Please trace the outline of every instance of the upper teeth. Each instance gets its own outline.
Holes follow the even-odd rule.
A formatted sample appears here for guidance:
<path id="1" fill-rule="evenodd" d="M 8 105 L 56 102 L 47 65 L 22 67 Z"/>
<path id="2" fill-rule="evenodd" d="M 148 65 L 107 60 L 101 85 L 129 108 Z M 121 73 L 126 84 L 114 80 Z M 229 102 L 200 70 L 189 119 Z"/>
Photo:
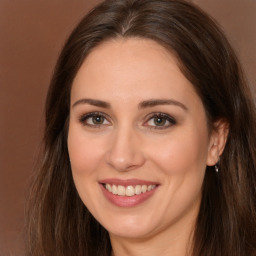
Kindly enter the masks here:
<path id="1" fill-rule="evenodd" d="M 110 192 L 115 195 L 124 196 L 131 196 L 138 195 L 145 192 L 150 191 L 156 187 L 156 185 L 148 185 L 150 186 L 144 185 L 136 185 L 134 186 L 130 185 L 126 187 L 121 185 L 115 185 L 105 184 L 105 188 Z"/>

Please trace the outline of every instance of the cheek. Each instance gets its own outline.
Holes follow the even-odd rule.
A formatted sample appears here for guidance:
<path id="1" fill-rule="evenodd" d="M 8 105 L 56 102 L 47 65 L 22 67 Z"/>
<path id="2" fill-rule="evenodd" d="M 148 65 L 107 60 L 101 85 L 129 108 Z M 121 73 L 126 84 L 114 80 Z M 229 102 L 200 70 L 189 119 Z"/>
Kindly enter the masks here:
<path id="1" fill-rule="evenodd" d="M 203 131 L 201 133 L 200 130 L 197 131 L 193 130 L 184 131 L 179 133 L 175 133 L 175 136 L 171 136 L 163 140 L 157 145 L 153 148 L 150 149 L 151 158 L 167 174 L 176 175 L 185 174 L 189 172 L 193 172 L 197 173 L 201 170 L 204 171 L 206 166 L 208 142 L 207 144 L 207 133 Z M 155 148 L 161 148 L 161 150 L 155 150 Z"/>
<path id="2" fill-rule="evenodd" d="M 151 154 L 155 164 L 164 174 L 164 183 L 166 186 L 165 194 L 168 195 L 166 202 L 162 202 L 163 206 L 170 215 L 175 214 L 178 216 L 182 213 L 196 204 L 198 205 L 201 197 L 201 191 L 205 173 L 207 156 L 207 132 L 204 134 L 200 132 L 196 132 L 194 129 L 189 131 L 180 133 L 181 134 L 176 133 L 174 137 L 162 142 L 162 150 Z"/>
<path id="3" fill-rule="evenodd" d="M 68 141 L 68 148 L 71 164 L 73 175 L 79 175 L 83 176 L 90 175 L 97 166 L 101 157 L 102 152 L 101 151 L 102 145 L 99 144 L 99 140 L 93 140 L 93 138 L 87 138 L 87 137 L 84 132 L 79 130 L 80 129 L 75 129 L 71 126 L 69 130 Z"/>
<path id="4" fill-rule="evenodd" d="M 103 147 L 98 142 L 91 137 L 86 136 L 85 132 L 79 127 L 74 126 L 70 125 L 69 129 L 68 140 L 68 148 L 71 165 L 72 173 L 75 185 L 78 193 L 81 199 L 86 206 L 91 212 L 95 212 L 95 205 L 92 198 L 99 196 L 99 190 L 98 186 L 97 177 L 98 173 L 95 171 L 98 167 L 103 153 L 99 150 Z"/>

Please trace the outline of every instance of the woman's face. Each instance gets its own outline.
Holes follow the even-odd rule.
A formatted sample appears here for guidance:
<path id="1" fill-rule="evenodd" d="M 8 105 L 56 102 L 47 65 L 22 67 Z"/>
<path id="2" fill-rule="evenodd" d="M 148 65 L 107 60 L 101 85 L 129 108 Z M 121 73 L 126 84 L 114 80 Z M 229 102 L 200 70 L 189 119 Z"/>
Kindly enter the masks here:
<path id="1" fill-rule="evenodd" d="M 154 236 L 160 232 L 179 233 L 193 224 L 197 215 L 201 198 L 201 190 L 207 164 L 214 164 L 212 149 L 214 144 L 212 137 L 208 132 L 206 116 L 201 100 L 190 83 L 184 76 L 177 65 L 176 59 L 160 45 L 149 39 L 118 39 L 106 42 L 95 48 L 85 60 L 74 80 L 71 95 L 70 120 L 68 138 L 68 147 L 74 181 L 78 192 L 85 205 L 98 221 L 110 232 L 111 237 L 144 238 Z"/>

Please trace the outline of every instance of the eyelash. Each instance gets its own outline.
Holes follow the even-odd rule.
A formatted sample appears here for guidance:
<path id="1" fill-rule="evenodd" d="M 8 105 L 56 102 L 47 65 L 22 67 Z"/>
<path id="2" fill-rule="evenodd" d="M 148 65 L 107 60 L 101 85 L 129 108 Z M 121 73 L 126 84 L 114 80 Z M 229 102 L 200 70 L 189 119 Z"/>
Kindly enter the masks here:
<path id="1" fill-rule="evenodd" d="M 160 126 L 154 125 L 156 126 L 145 125 L 147 126 L 151 129 L 156 129 L 160 130 L 162 129 L 166 129 L 176 124 L 177 124 L 177 122 L 174 118 L 169 115 L 164 113 L 159 112 L 157 113 L 153 113 L 149 115 L 146 119 L 147 120 L 144 124 L 149 122 L 151 120 L 157 118 L 163 119 L 164 121 L 168 121 L 169 123 L 168 125 Z"/>
<path id="2" fill-rule="evenodd" d="M 106 124 L 89 124 L 88 121 L 89 118 L 98 117 L 100 117 L 106 119 L 109 123 L 108 118 L 108 116 L 100 112 L 92 112 L 81 116 L 79 119 L 79 120 L 83 125 L 95 128 L 101 128 L 102 126 L 106 126 Z"/>
<path id="3" fill-rule="evenodd" d="M 152 113 L 144 119 L 146 119 L 146 121 L 142 124 L 145 126 L 151 129 L 156 129 L 160 130 L 162 129 L 166 129 L 178 123 L 174 120 L 176 119 L 165 113 L 157 112 L 159 113 Z M 104 120 L 107 120 L 110 124 L 109 118 L 108 116 L 101 112 L 92 112 L 81 116 L 79 119 L 79 120 L 83 125 L 95 128 L 101 128 L 105 126 L 108 126 L 108 124 L 89 124 L 88 121 L 89 118 L 97 117 L 104 118 Z M 164 122 L 168 121 L 169 123 L 170 124 L 166 125 L 160 126 L 155 125 L 155 126 L 145 124 L 156 118 L 163 119 Z"/>

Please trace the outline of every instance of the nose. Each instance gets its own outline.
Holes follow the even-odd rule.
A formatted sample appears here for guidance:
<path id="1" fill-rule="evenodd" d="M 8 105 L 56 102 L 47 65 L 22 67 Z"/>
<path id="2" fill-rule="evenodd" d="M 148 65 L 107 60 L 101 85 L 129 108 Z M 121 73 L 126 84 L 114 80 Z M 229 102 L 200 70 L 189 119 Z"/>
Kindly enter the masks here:
<path id="1" fill-rule="evenodd" d="M 128 171 L 133 170 L 142 166 L 145 162 L 145 156 L 144 158 L 141 142 L 135 131 L 126 127 L 122 128 L 124 129 L 120 129 L 114 132 L 113 137 L 111 137 L 110 147 L 106 155 L 106 160 L 107 164 L 118 171 Z"/>

